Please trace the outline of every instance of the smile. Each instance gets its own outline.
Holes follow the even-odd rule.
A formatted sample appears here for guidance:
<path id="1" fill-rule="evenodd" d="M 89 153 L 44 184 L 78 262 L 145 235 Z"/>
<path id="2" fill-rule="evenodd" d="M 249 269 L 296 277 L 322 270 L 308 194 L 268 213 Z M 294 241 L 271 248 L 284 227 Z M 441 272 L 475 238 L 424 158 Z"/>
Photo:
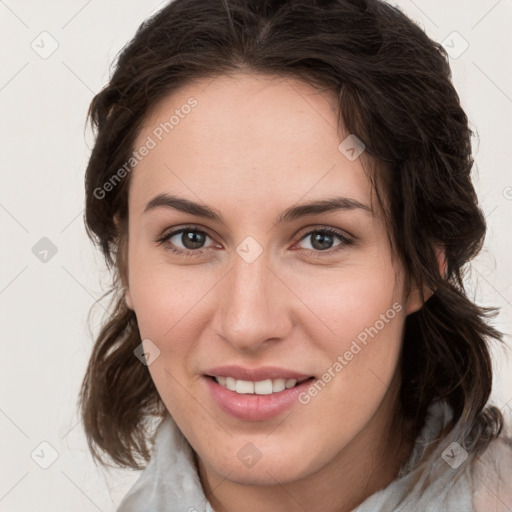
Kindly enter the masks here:
<path id="1" fill-rule="evenodd" d="M 213 403 L 225 414 L 243 421 L 262 421 L 269 420 L 280 415 L 294 406 L 299 402 L 298 396 L 310 386 L 314 378 L 291 379 L 277 378 L 254 381 L 239 380 L 233 377 L 205 375 L 203 378 Z"/>
<path id="2" fill-rule="evenodd" d="M 280 392 L 292 388 L 308 379 L 306 378 L 301 380 L 280 378 L 257 381 L 240 380 L 233 377 L 215 376 L 214 378 L 218 384 L 231 391 L 241 394 L 245 394 L 268 395 Z"/>

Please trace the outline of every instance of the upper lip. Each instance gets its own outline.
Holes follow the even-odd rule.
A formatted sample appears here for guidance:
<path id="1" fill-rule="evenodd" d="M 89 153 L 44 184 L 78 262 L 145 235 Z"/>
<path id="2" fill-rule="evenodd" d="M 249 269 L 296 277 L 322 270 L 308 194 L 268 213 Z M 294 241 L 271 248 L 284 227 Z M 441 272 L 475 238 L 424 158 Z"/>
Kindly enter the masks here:
<path id="1" fill-rule="evenodd" d="M 302 380 L 312 377 L 312 375 L 304 374 L 293 370 L 271 366 L 268 366 L 256 368 L 249 368 L 233 365 L 226 365 L 223 366 L 212 368 L 206 371 L 205 374 L 214 377 L 219 376 L 232 377 L 238 380 L 253 381 L 257 382 L 263 380 L 280 378 Z"/>

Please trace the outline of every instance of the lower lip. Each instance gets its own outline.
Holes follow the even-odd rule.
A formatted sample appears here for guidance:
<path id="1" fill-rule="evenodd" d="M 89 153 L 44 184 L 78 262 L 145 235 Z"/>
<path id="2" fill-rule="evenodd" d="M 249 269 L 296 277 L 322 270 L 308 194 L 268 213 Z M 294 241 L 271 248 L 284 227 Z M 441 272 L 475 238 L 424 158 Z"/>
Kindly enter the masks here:
<path id="1" fill-rule="evenodd" d="M 298 395 L 306 390 L 312 382 L 312 378 L 292 388 L 268 395 L 242 394 L 230 390 L 217 383 L 213 378 L 205 376 L 206 383 L 213 398 L 221 410 L 239 419 L 247 421 L 263 421 L 277 416 L 285 411 L 298 401 Z"/>

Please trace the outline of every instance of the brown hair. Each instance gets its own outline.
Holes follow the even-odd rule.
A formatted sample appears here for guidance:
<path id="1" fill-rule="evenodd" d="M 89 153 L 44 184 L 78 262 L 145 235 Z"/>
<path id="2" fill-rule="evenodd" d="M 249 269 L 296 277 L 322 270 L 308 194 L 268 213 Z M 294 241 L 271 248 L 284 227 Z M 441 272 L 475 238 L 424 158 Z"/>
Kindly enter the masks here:
<path id="1" fill-rule="evenodd" d="M 109 83 L 92 100 L 88 115 L 97 135 L 85 176 L 86 200 L 85 222 L 88 235 L 100 248 L 113 275 L 111 313 L 97 337 L 81 389 L 80 404 L 86 436 L 93 456 L 105 465 L 97 448 L 109 455 L 117 465 L 141 469 L 150 457 L 147 443 L 153 439 L 146 430 L 148 417 L 163 417 L 166 412 L 147 369 L 133 353 L 141 341 L 134 312 L 124 302 L 126 237 L 130 172 L 105 195 L 104 186 L 130 158 L 141 123 L 160 100 L 191 81 L 240 71 L 298 78 L 322 90 L 334 91 L 339 101 L 339 122 L 366 145 L 366 153 L 375 164 L 371 179 L 381 205 L 386 197 L 390 206 L 385 211 L 393 248 L 411 279 L 435 291 L 420 310 L 406 318 L 401 368 L 400 414 L 413 420 L 415 435 L 423 424 L 430 402 L 444 399 L 454 410 L 454 421 L 463 433 L 461 444 L 477 456 L 502 431 L 503 417 L 496 407 L 485 407 L 492 389 L 492 367 L 487 342 L 502 339 L 502 334 L 491 326 L 487 317 L 496 315 L 496 308 L 480 308 L 467 297 L 463 281 L 467 264 L 482 248 L 486 226 L 470 176 L 472 167 L 471 130 L 452 83 L 448 58 L 442 46 L 428 38 L 420 28 L 397 9 L 379 0 L 228 0 L 176 0 L 142 23 L 131 42 L 121 51 Z M 446 249 L 446 275 L 440 275 L 434 243 Z M 120 220 L 120 230 L 114 222 L 115 214 Z"/>

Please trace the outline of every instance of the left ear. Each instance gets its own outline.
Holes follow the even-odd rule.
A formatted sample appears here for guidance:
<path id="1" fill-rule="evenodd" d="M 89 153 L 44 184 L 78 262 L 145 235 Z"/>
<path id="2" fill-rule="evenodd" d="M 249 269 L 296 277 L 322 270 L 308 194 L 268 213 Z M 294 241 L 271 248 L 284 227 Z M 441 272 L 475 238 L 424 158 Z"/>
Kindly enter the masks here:
<path id="1" fill-rule="evenodd" d="M 423 293 L 425 300 L 422 299 L 419 287 L 415 281 L 412 285 L 407 300 L 406 314 L 409 315 L 409 314 L 417 311 L 423 307 L 424 302 L 430 298 L 435 291 L 424 286 Z M 436 245 L 435 249 L 439 270 L 443 278 L 446 274 L 447 265 L 445 258 L 445 251 L 443 248 Z"/>

